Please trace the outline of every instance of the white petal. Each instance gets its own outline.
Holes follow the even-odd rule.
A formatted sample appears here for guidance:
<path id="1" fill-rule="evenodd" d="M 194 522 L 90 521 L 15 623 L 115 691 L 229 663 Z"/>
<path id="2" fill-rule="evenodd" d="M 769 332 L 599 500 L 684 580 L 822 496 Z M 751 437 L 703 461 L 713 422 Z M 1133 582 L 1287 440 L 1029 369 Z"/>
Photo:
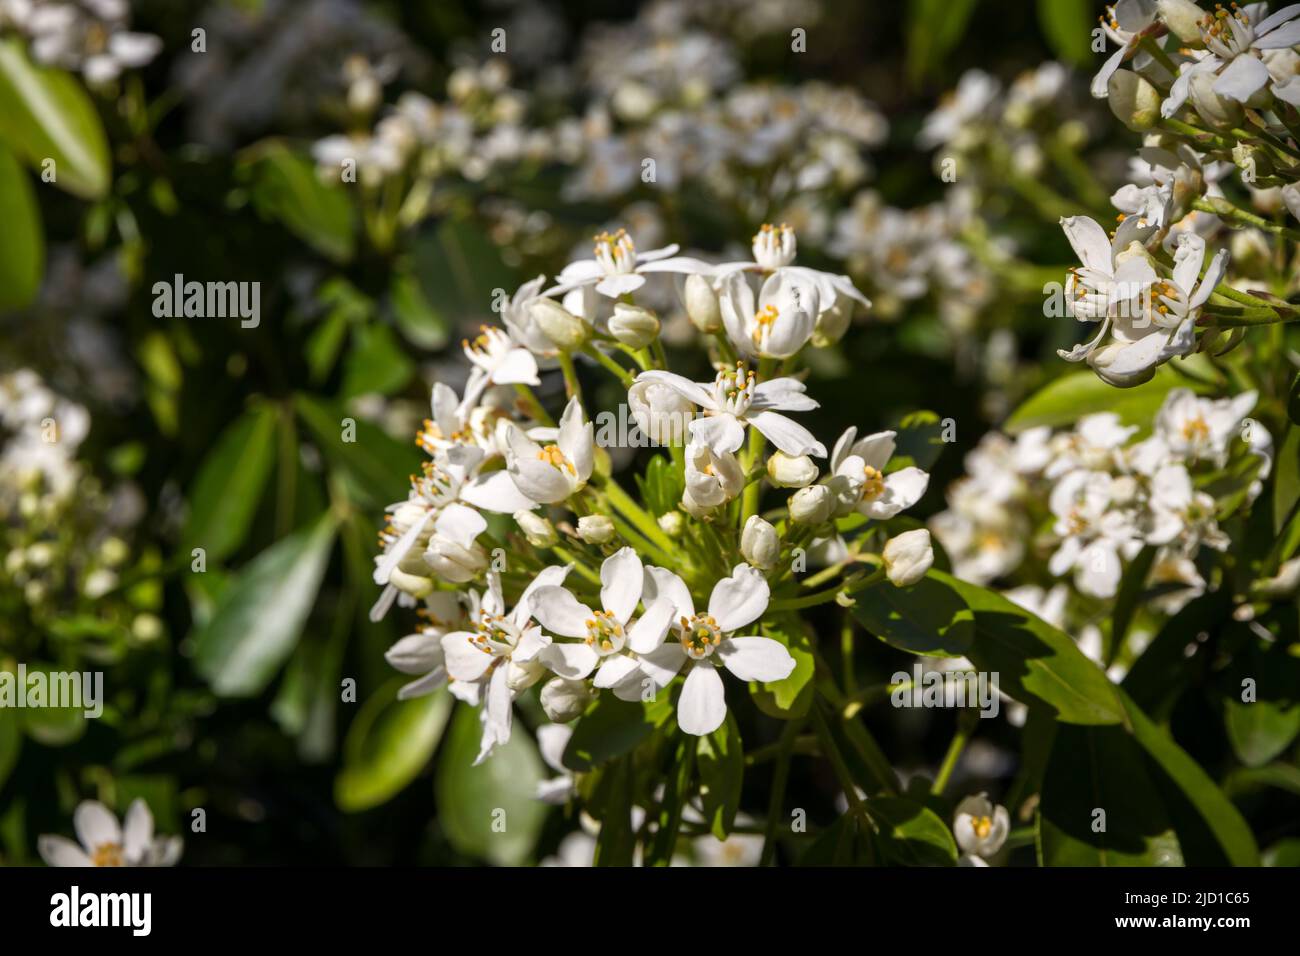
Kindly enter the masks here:
<path id="1" fill-rule="evenodd" d="M 480 752 L 474 763 L 475 767 L 489 756 L 496 745 L 506 743 L 509 739 L 511 731 L 512 709 L 512 696 L 507 683 L 507 668 L 503 666 L 496 669 L 486 690 L 484 704 L 480 714 L 483 731 L 480 747 Z"/>
<path id="2" fill-rule="evenodd" d="M 460 498 L 472 506 L 495 513 L 512 514 L 520 510 L 530 511 L 537 507 L 537 502 L 533 501 L 518 490 L 514 480 L 508 472 L 500 470 L 477 476 L 461 488 Z"/>
<path id="3" fill-rule="evenodd" d="M 807 455 L 815 457 L 826 457 L 826 449 L 805 427 L 785 416 L 773 411 L 750 412 L 746 417 L 749 424 L 756 428 L 781 451 L 792 457 Z"/>
<path id="4" fill-rule="evenodd" d="M 628 647 L 637 654 L 645 654 L 651 652 L 662 644 L 665 635 L 674 618 L 675 607 L 670 599 L 662 597 L 650 605 L 645 612 L 636 622 L 628 633 L 626 642 Z"/>
<path id="5" fill-rule="evenodd" d="M 451 503 L 443 508 L 435 522 L 435 532 L 437 536 L 444 538 L 466 549 L 472 547 L 476 538 L 487 529 L 487 522 L 475 509 L 455 503 Z"/>
<path id="6" fill-rule="evenodd" d="M 783 680 L 790 675 L 796 666 L 796 662 L 783 645 L 772 639 L 759 636 L 745 636 L 723 640 L 719 645 L 716 652 L 726 668 L 734 675 L 742 680 L 768 682 Z"/>
<path id="7" fill-rule="evenodd" d="M 733 571 L 732 575 L 717 582 L 710 596 L 708 612 L 716 621 L 719 628 L 724 632 L 730 632 L 747 625 L 760 617 L 767 607 L 771 591 L 762 572 L 746 564 L 740 564 Z"/>
<path id="8" fill-rule="evenodd" d="M 678 725 L 683 732 L 699 736 L 706 735 L 717 729 L 725 719 L 727 710 L 723 683 L 714 666 L 708 663 L 697 663 L 687 674 L 677 706 Z"/>
<path id="9" fill-rule="evenodd" d="M 864 510 L 870 517 L 880 520 L 888 519 L 916 504 L 924 494 L 928 486 L 929 475 L 921 469 L 914 467 L 907 467 L 887 476 L 884 481 L 885 491 L 879 498 L 869 502 Z"/>
<path id="10" fill-rule="evenodd" d="M 387 585 L 392 572 L 406 556 L 424 529 L 433 514 L 429 512 L 412 524 L 385 552 L 377 564 L 373 576 L 374 583 L 381 586 Z"/>
<path id="11" fill-rule="evenodd" d="M 1086 216 L 1062 217 L 1060 224 L 1076 255 L 1084 266 L 1108 274 L 1112 272 L 1112 254 L 1110 241 L 1104 229 L 1094 220 Z"/>
<path id="12" fill-rule="evenodd" d="M 600 573 L 602 584 L 601 597 L 604 610 L 611 612 L 621 624 L 626 624 L 641 599 L 644 581 L 643 564 L 632 547 L 624 547 L 603 562 Z"/>
<path id="13" fill-rule="evenodd" d="M 1270 75 L 1261 60 L 1249 55 L 1236 56 L 1215 81 L 1212 88 L 1215 93 L 1244 103 L 1265 86 L 1270 80 Z"/>
<path id="14" fill-rule="evenodd" d="M 88 867 L 92 865 L 91 859 L 81 847 L 65 837 L 53 835 L 41 835 L 38 840 L 38 850 L 42 859 L 51 867 Z"/>
<path id="15" fill-rule="evenodd" d="M 472 642 L 473 635 L 467 632 L 453 632 L 443 636 L 441 643 L 448 673 L 454 680 L 471 682 L 479 680 L 487 670 L 495 657 Z"/>
<path id="16" fill-rule="evenodd" d="M 593 682 L 594 686 L 603 689 L 612 688 L 621 683 L 640 671 L 639 662 L 626 654 L 616 654 L 608 657 L 602 662 L 596 672 Z"/>
<path id="17" fill-rule="evenodd" d="M 689 427 L 689 432 L 694 440 L 706 445 L 716 453 L 721 454 L 733 453 L 739 449 L 744 441 L 744 426 L 729 412 L 691 420 Z"/>
<path id="18" fill-rule="evenodd" d="M 679 643 L 672 642 L 663 644 L 653 651 L 640 656 L 640 666 L 643 673 L 659 688 L 666 687 L 680 671 L 687 658 L 684 650 Z"/>
<path id="19" fill-rule="evenodd" d="M 571 680 L 585 679 L 597 665 L 599 658 L 595 651 L 585 643 L 568 643 L 564 644 L 554 643 L 545 648 L 538 656 L 539 661 L 559 676 Z"/>
<path id="20" fill-rule="evenodd" d="M 674 618 L 681 616 L 693 617 L 695 613 L 692 597 L 686 584 L 678 575 L 664 568 L 653 566 L 645 567 L 646 579 L 644 583 L 643 599 L 648 607 L 653 602 L 661 598 L 669 600 L 674 605 Z"/>
<path id="21" fill-rule="evenodd" d="M 86 800 L 79 804 L 74 813 L 74 828 L 81 843 L 89 852 L 104 844 L 122 845 L 122 832 L 116 816 L 101 803 L 93 800 Z"/>
<path id="22" fill-rule="evenodd" d="M 143 799 L 137 798 L 130 805 L 125 816 L 123 830 L 124 842 L 123 846 L 127 860 L 139 860 L 153 842 L 154 824 L 151 812 Z"/>
<path id="23" fill-rule="evenodd" d="M 636 378 L 637 382 L 649 381 L 659 383 L 667 386 L 701 408 L 714 409 L 716 405 L 710 392 L 699 384 L 679 374 L 658 370 L 651 370 L 640 373 Z"/>
<path id="24" fill-rule="evenodd" d="M 559 636 L 573 638 L 582 638 L 587 636 L 587 622 L 595 617 L 592 609 L 581 603 L 566 589 L 559 587 L 542 587 L 532 594 L 530 604 L 532 616 L 536 618 L 544 628 Z"/>

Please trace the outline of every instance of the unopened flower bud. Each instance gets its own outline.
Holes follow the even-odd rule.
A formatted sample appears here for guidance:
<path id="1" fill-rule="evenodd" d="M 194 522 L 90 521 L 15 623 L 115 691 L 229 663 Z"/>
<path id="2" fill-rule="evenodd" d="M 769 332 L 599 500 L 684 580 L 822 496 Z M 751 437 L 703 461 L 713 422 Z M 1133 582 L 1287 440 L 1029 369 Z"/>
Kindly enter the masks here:
<path id="1" fill-rule="evenodd" d="M 757 515 L 752 515 L 746 522 L 742 531 L 740 548 L 742 554 L 750 565 L 763 570 L 769 570 L 775 565 L 780 553 L 780 540 L 773 525 Z"/>
<path id="2" fill-rule="evenodd" d="M 1218 75 L 1211 71 L 1193 74 L 1189 84 L 1189 98 L 1198 115 L 1208 124 L 1217 129 L 1229 129 L 1239 126 L 1244 118 L 1244 111 L 1241 103 L 1218 93 L 1213 88 Z"/>
<path id="3" fill-rule="evenodd" d="M 433 581 L 428 577 L 408 573 L 399 569 L 394 569 L 390 574 L 389 583 L 400 591 L 418 599 L 425 597 L 433 591 Z"/>
<path id="4" fill-rule="evenodd" d="M 818 468 L 810 456 L 788 456 L 777 450 L 769 458 L 767 462 L 768 475 L 773 484 L 779 487 L 802 488 L 815 481 L 819 473 Z"/>
<path id="5" fill-rule="evenodd" d="M 896 586 L 903 587 L 911 585 L 923 578 L 933 563 L 933 552 L 929 530 L 918 529 L 895 536 L 887 542 L 882 552 L 882 559 L 888 579 Z"/>
<path id="6" fill-rule="evenodd" d="M 1108 82 L 1108 102 L 1114 115 L 1130 129 L 1140 132 L 1150 129 L 1160 120 L 1161 97 L 1159 91 L 1148 81 L 1131 70 L 1116 70 Z"/>
<path id="7" fill-rule="evenodd" d="M 676 510 L 671 510 L 658 517 L 657 522 L 661 530 L 671 538 L 675 538 L 679 537 L 684 529 L 684 519 L 681 512 Z"/>
<path id="8" fill-rule="evenodd" d="M 515 513 L 513 517 L 529 544 L 536 548 L 545 549 L 552 547 L 558 542 L 558 536 L 551 522 L 544 517 L 530 511 L 522 510 Z"/>
<path id="9" fill-rule="evenodd" d="M 587 340 L 590 330 L 584 321 L 550 298 L 541 297 L 532 301 L 529 305 L 530 314 L 540 330 L 555 346 L 563 351 L 572 351 L 581 347 Z"/>
<path id="10" fill-rule="evenodd" d="M 790 517 L 793 522 L 812 525 L 822 524 L 829 519 L 835 502 L 831 489 L 825 485 L 814 485 L 799 489 L 790 499 L 789 506 Z"/>
<path id="11" fill-rule="evenodd" d="M 524 690 L 538 682 L 547 672 L 545 665 L 540 661 L 535 659 L 525 662 L 519 662 L 512 659 L 509 663 L 507 673 L 506 682 L 510 690 L 517 692 Z"/>
<path id="12" fill-rule="evenodd" d="M 434 536 L 424 554 L 424 561 L 437 575 L 450 582 L 459 584 L 468 583 L 488 568 L 487 554 L 476 544 L 466 548 L 456 542 Z"/>
<path id="13" fill-rule="evenodd" d="M 577 531 L 578 537 L 588 544 L 600 545 L 612 540 L 616 532 L 615 526 L 609 517 L 602 515 L 590 515 L 579 518 Z"/>
<path id="14" fill-rule="evenodd" d="M 567 723 L 582 715 L 598 693 L 584 680 L 573 680 L 557 677 L 543 686 L 539 695 L 542 708 L 549 719 L 556 723 Z"/>
<path id="15" fill-rule="evenodd" d="M 610 333 L 620 342 L 632 348 L 642 348 L 650 344 L 659 335 L 660 323 L 653 311 L 640 307 L 620 302 L 615 304 L 613 313 L 608 322 Z"/>
<path id="16" fill-rule="evenodd" d="M 721 329 L 721 314 L 718 298 L 707 278 L 698 274 L 692 274 L 685 280 L 683 294 L 685 309 L 692 324 L 700 331 L 706 333 L 712 333 Z"/>
<path id="17" fill-rule="evenodd" d="M 1156 5 L 1158 15 L 1168 29 L 1184 44 L 1202 45 L 1200 22 L 1207 13 L 1192 0 L 1157 0 Z"/>
<path id="18" fill-rule="evenodd" d="M 838 295 L 832 307 L 822 312 L 817 316 L 811 340 L 812 345 L 817 348 L 825 348 L 835 344 L 843 337 L 849 327 L 853 302 Z"/>

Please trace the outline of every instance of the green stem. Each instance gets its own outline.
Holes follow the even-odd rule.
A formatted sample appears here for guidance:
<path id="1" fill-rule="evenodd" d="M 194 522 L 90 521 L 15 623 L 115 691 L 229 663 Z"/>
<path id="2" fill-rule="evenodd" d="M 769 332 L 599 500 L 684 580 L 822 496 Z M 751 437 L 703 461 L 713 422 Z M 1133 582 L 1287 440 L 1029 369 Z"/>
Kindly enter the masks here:
<path id="1" fill-rule="evenodd" d="M 620 512 L 652 542 L 667 553 L 672 554 L 676 547 L 672 540 L 659 526 L 654 517 L 640 507 L 621 487 L 612 477 L 604 480 L 602 487 L 612 506 Z"/>
<path id="2" fill-rule="evenodd" d="M 817 706 L 813 706 L 810 710 L 823 751 L 830 763 L 848 802 L 851 811 L 865 819 L 866 806 L 859 794 L 851 772 L 833 737 L 825 718 Z"/>
<path id="3" fill-rule="evenodd" d="M 625 389 L 630 389 L 634 382 L 633 376 L 609 356 L 592 345 L 588 344 L 582 349 L 583 353 L 594 359 L 616 377 Z"/>
<path id="4" fill-rule="evenodd" d="M 974 721 L 979 718 L 972 712 L 965 711 L 958 717 L 958 726 L 934 781 L 931 790 L 933 795 L 942 795 L 974 729 Z"/>
<path id="5" fill-rule="evenodd" d="M 591 582 L 599 586 L 602 582 L 598 572 L 586 564 L 580 556 L 559 545 L 554 545 L 550 550 L 563 561 L 572 564 L 575 571 Z"/>
<path id="6" fill-rule="evenodd" d="M 803 723 L 802 719 L 794 719 L 787 722 L 777 745 L 777 759 L 768 807 L 768 813 L 764 833 L 764 841 L 759 866 L 767 866 L 772 862 L 776 847 L 776 832 L 780 823 L 784 818 L 784 798 L 789 776 L 791 760 L 798 735 Z"/>
<path id="7" fill-rule="evenodd" d="M 571 399 L 576 397 L 581 403 L 582 399 L 582 393 L 573 362 L 571 353 L 564 351 L 559 351 L 558 359 L 564 378 L 567 397 Z"/>
<path id="8" fill-rule="evenodd" d="M 1276 224 L 1255 214 L 1237 207 L 1227 200 L 1218 198 L 1210 199 L 1201 198 L 1193 201 L 1192 207 L 1197 210 L 1207 212 L 1242 225 L 1247 225 L 1300 242 L 1300 230 Z"/>

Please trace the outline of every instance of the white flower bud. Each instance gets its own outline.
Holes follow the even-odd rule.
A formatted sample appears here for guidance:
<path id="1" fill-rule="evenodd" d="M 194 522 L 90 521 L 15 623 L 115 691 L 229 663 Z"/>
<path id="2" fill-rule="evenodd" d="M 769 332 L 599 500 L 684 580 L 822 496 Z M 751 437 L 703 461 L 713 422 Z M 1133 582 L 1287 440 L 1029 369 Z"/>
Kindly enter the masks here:
<path id="1" fill-rule="evenodd" d="M 459 584 L 468 583 L 488 568 L 487 556 L 482 547 L 475 544 L 467 548 L 458 543 L 435 535 L 431 540 L 423 555 L 425 563 L 438 575 L 449 582 Z"/>
<path id="2" fill-rule="evenodd" d="M 553 547 L 558 541 L 558 536 L 551 522 L 544 517 L 531 511 L 521 510 L 512 515 L 531 546 L 541 549 Z"/>
<path id="3" fill-rule="evenodd" d="M 817 525 L 826 522 L 830 516 L 835 503 L 833 494 L 830 488 L 824 485 L 814 485 L 799 489 L 789 500 L 789 512 L 791 521 L 802 524 Z"/>
<path id="4" fill-rule="evenodd" d="M 400 591 L 418 599 L 425 597 L 433 591 L 433 582 L 429 577 L 411 574 L 395 568 L 390 574 L 389 583 Z"/>
<path id="5" fill-rule="evenodd" d="M 1217 129 L 1230 129 L 1238 126 L 1244 121 L 1244 110 L 1240 102 L 1217 93 L 1213 88 L 1218 76 L 1215 72 L 1208 71 L 1192 75 L 1188 89 L 1191 102 L 1198 115 L 1208 124 Z"/>
<path id="6" fill-rule="evenodd" d="M 1156 5 L 1159 17 L 1173 34 L 1184 44 L 1202 45 L 1200 23 L 1206 12 L 1191 0 L 1157 0 Z"/>
<path id="7" fill-rule="evenodd" d="M 660 516 L 657 520 L 660 529 L 671 538 L 675 538 L 679 537 L 684 529 L 684 519 L 680 511 L 675 510 L 671 510 Z"/>
<path id="8" fill-rule="evenodd" d="M 586 543 L 598 545 L 608 542 L 615 536 L 616 530 L 612 521 L 609 517 L 602 515 L 591 515 L 579 518 L 577 532 L 579 537 Z"/>
<path id="9" fill-rule="evenodd" d="M 904 587 L 914 584 L 922 578 L 930 568 L 933 562 L 933 552 L 929 530 L 918 529 L 895 536 L 887 542 L 882 552 L 882 559 L 887 577 L 895 586 Z"/>
<path id="10" fill-rule="evenodd" d="M 718 298 L 707 278 L 698 274 L 692 274 L 685 280 L 683 294 L 685 309 L 692 324 L 701 332 L 710 333 L 718 331 L 721 327 L 721 314 Z"/>
<path id="11" fill-rule="evenodd" d="M 518 662 L 512 659 L 508 665 L 506 681 L 508 687 L 513 691 L 518 692 L 524 690 L 538 682 L 547 672 L 545 665 L 536 659 L 525 662 Z"/>
<path id="12" fill-rule="evenodd" d="M 748 564 L 764 570 L 769 570 L 775 565 L 780 553 L 780 540 L 773 525 L 757 515 L 752 515 L 746 522 L 742 531 L 740 549 Z"/>
<path id="13" fill-rule="evenodd" d="M 1161 96 L 1158 90 L 1144 78 L 1129 70 L 1116 70 L 1108 82 L 1108 102 L 1114 115 L 1130 129 L 1140 132 L 1150 129 L 1160 121 Z"/>
<path id="14" fill-rule="evenodd" d="M 773 484 L 779 487 L 802 488 L 812 483 L 818 477 L 819 469 L 811 457 L 805 456 L 791 457 L 777 450 L 769 458 L 767 462 L 768 475 Z"/>
<path id="15" fill-rule="evenodd" d="M 581 347 L 587 340 L 590 329 L 584 321 L 550 298 L 541 297 L 534 300 L 528 306 L 530 314 L 539 329 L 556 347 L 564 351 L 572 351 Z"/>
<path id="16" fill-rule="evenodd" d="M 556 723 L 566 723 L 575 719 L 583 714 L 591 702 L 597 697 L 597 693 L 586 681 L 565 679 L 557 677 L 543 686 L 539 695 L 542 708 L 550 720 Z"/>
<path id="17" fill-rule="evenodd" d="M 619 302 L 614 305 L 613 314 L 608 321 L 609 332 L 620 342 L 632 348 L 642 348 L 650 344 L 659 335 L 660 323 L 654 312 L 641 307 Z"/>
<path id="18" fill-rule="evenodd" d="M 629 409 L 640 430 L 656 445 L 676 445 L 685 444 L 689 436 L 689 425 L 694 416 L 694 407 L 691 402 L 674 389 L 662 383 L 650 381 L 641 381 L 633 384 L 628 393 Z"/>

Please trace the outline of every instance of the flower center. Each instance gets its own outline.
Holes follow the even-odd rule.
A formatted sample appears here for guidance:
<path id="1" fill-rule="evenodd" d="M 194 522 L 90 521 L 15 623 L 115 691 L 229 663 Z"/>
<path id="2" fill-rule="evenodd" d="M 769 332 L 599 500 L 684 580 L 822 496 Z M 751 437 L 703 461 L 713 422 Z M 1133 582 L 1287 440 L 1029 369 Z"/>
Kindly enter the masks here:
<path id="1" fill-rule="evenodd" d="M 1255 38 L 1248 14 L 1235 3 L 1230 3 L 1231 11 L 1225 10 L 1221 4 L 1216 4 L 1216 9 L 1203 17 L 1199 24 L 1205 44 L 1215 53 L 1224 58 L 1232 58 L 1248 50 L 1252 45 Z"/>
<path id="2" fill-rule="evenodd" d="M 764 339 L 770 335 L 772 328 L 778 319 L 780 314 L 776 306 L 769 303 L 754 315 L 754 327 L 751 337 L 755 346 L 761 346 Z"/>
<path id="3" fill-rule="evenodd" d="M 1198 416 L 1185 422 L 1181 430 L 1182 437 L 1189 443 L 1198 444 L 1205 441 L 1209 438 L 1210 430 L 1203 417 Z"/>
<path id="4" fill-rule="evenodd" d="M 973 830 L 978 839 L 983 840 L 989 836 L 993 826 L 993 821 L 988 815 L 973 818 L 971 822 Z"/>
<path id="5" fill-rule="evenodd" d="M 537 456 L 539 460 L 544 461 L 558 469 L 567 469 L 571 475 L 576 476 L 576 470 L 572 464 L 557 445 L 552 444 L 540 449 Z"/>
<path id="6" fill-rule="evenodd" d="M 873 466 L 865 464 L 863 468 L 864 477 L 860 492 L 862 500 L 874 500 L 880 497 L 885 491 L 885 484 L 882 472 Z"/>
<path id="7" fill-rule="evenodd" d="M 756 263 L 766 271 L 772 271 L 791 264 L 795 258 L 796 244 L 794 230 L 788 225 L 783 223 L 778 227 L 768 224 L 762 225 L 752 240 L 752 249 Z"/>
<path id="8" fill-rule="evenodd" d="M 635 270 L 636 253 L 633 241 L 622 228 L 615 233 L 603 232 L 595 236 L 594 257 L 607 275 L 631 274 Z"/>
<path id="9" fill-rule="evenodd" d="M 506 656 L 517 642 L 518 636 L 504 616 L 482 613 L 475 625 L 476 633 L 471 638 L 471 643 L 481 651 L 492 656 Z"/>
<path id="10" fill-rule="evenodd" d="M 511 340 L 503 330 L 480 325 L 480 334 L 472 340 L 466 339 L 462 340 L 462 347 L 469 360 L 478 366 L 489 366 L 498 360 L 511 349 Z"/>
<path id="11" fill-rule="evenodd" d="M 680 631 L 680 642 L 687 655 L 695 660 L 701 660 L 711 655 L 722 639 L 722 633 L 715 619 L 709 615 L 696 615 L 690 619 L 682 615 L 679 623 Z"/>
<path id="12" fill-rule="evenodd" d="M 721 410 L 736 416 L 743 415 L 750 405 L 756 384 L 754 371 L 746 369 L 743 363 L 738 363 L 734 369 L 725 368 L 718 373 L 714 385 L 715 399 Z"/>
<path id="13" fill-rule="evenodd" d="M 96 867 L 123 867 L 125 863 L 123 848 L 120 844 L 112 843 L 105 843 L 97 846 L 91 855 L 92 865 Z"/>
<path id="14" fill-rule="evenodd" d="M 586 620 L 587 635 L 584 641 L 602 656 L 616 653 L 623 649 L 625 641 L 624 627 L 616 620 L 612 612 L 606 611 L 597 611 L 593 618 Z"/>

